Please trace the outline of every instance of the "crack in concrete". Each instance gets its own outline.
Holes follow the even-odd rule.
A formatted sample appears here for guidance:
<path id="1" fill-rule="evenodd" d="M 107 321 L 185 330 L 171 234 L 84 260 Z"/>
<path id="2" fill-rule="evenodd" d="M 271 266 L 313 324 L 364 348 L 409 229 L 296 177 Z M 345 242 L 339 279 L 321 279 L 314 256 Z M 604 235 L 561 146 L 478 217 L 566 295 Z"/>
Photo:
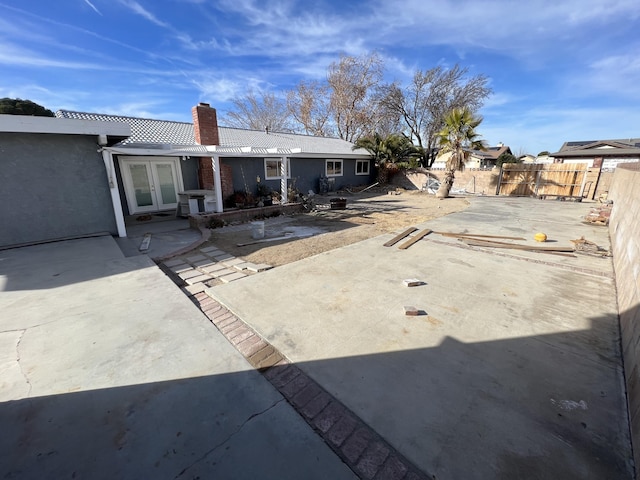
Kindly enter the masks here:
<path id="1" fill-rule="evenodd" d="M 32 385 L 26 373 L 23 368 L 21 363 L 20 352 L 20 345 L 24 336 L 28 329 L 23 329 L 21 334 L 16 344 L 16 361 L 25 380 L 29 387 L 26 397 L 30 397 L 32 389 Z"/>
<path id="2" fill-rule="evenodd" d="M 46 322 L 44 322 L 39 324 L 31 325 L 27 326 L 27 328 L 19 328 L 3 330 L 0 330 L 0 333 L 22 332 L 24 333 L 26 330 L 35 328 L 51 324 L 60 321 L 60 319 L 55 319 L 57 320 L 53 320 Z"/>
<path id="3" fill-rule="evenodd" d="M 286 400 L 282 398 L 263 410 L 251 415 L 233 432 L 224 439 L 206 452 L 199 458 L 186 467 L 173 478 L 175 480 L 183 476 L 186 472 L 205 459 L 217 450 L 224 446 L 227 443 L 243 429 L 253 419 L 266 413 Z"/>

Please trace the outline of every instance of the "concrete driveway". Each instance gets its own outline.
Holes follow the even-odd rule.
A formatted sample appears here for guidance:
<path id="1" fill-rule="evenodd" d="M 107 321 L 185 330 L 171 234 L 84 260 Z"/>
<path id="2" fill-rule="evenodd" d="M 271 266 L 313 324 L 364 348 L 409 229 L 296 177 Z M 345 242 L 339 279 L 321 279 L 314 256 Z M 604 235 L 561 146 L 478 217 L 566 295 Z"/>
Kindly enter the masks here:
<path id="1" fill-rule="evenodd" d="M 99 237 L 0 251 L 0 477 L 25 479 L 62 478 L 110 479 L 254 478 L 354 478 L 354 474 L 323 442 L 264 377 L 254 370 L 196 307 L 145 255 L 125 258 L 112 237 Z"/>
<path id="2" fill-rule="evenodd" d="M 433 234 L 406 250 L 383 246 L 390 234 L 312 257 L 230 284 L 213 287 L 206 292 L 236 314 L 422 470 L 437 479 L 592 479 L 633 477 L 615 293 L 611 259 L 583 255 L 573 258 L 539 253 L 466 247 L 456 240 Z M 420 225 L 434 230 L 523 237 L 534 246 L 533 235 L 540 230 L 548 234 L 551 245 L 570 246 L 569 240 L 584 237 L 608 249 L 608 229 L 581 223 L 590 205 L 519 198 L 472 198 L 470 209 Z M 405 316 L 403 306 L 414 306 L 424 312 L 417 317 Z M 401 282 L 414 277 L 425 284 L 408 288 Z"/>

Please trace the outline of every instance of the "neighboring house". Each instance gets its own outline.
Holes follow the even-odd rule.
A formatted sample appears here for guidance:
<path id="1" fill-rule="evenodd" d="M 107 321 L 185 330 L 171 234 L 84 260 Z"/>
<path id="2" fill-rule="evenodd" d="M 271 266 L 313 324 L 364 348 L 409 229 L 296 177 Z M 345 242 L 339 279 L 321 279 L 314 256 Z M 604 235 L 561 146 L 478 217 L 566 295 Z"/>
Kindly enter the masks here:
<path id="1" fill-rule="evenodd" d="M 619 163 L 634 163 L 640 161 L 640 138 L 631 139 L 576 141 L 565 142 L 559 151 L 551 154 L 559 163 L 587 163 L 588 167 L 600 167 L 604 170 L 614 170 Z"/>
<path id="2" fill-rule="evenodd" d="M 114 169 L 107 156 L 100 152 L 100 146 L 120 142 L 132 134 L 129 125 L 122 123 L 68 120 L 48 117 L 8 115 L 0 115 L 0 248 L 5 247 L 108 233 L 113 234 L 124 234 L 117 222 L 114 205 L 120 205 Z"/>
<path id="3" fill-rule="evenodd" d="M 535 163 L 536 157 L 530 154 L 525 154 L 518 157 L 519 162 L 522 163 Z"/>
<path id="4" fill-rule="evenodd" d="M 496 147 L 487 147 L 486 150 L 474 150 L 468 149 L 469 156 L 465 164 L 465 168 L 472 169 L 490 169 L 495 167 L 498 158 L 501 154 L 506 153 L 512 154 L 510 147 L 506 146 L 500 142 Z M 452 156 L 450 152 L 438 156 L 432 165 L 430 169 L 445 169 L 447 160 Z"/>
<path id="5" fill-rule="evenodd" d="M 353 144 L 341 139 L 275 132 L 246 130 L 218 126 L 216 111 L 204 102 L 192 109 L 194 123 L 176 122 L 61 110 L 55 114 L 60 118 L 120 122 L 130 125 L 132 133 L 130 138 L 104 148 L 112 156 L 116 169 L 124 214 L 129 215 L 175 209 L 179 193 L 185 190 L 207 189 L 212 195 L 207 210 L 221 212 L 235 191 L 248 191 L 255 195 L 259 184 L 280 192 L 286 201 L 288 187 L 292 187 L 305 194 L 310 190 L 318 192 L 321 177 L 328 177 L 327 184 L 336 189 L 351 185 L 371 184 L 375 179 L 374 165 L 369 153 L 364 149 L 352 150 Z"/>
<path id="6" fill-rule="evenodd" d="M 555 158 L 549 155 L 538 155 L 535 159 L 534 163 L 539 164 L 551 164 L 555 163 Z"/>

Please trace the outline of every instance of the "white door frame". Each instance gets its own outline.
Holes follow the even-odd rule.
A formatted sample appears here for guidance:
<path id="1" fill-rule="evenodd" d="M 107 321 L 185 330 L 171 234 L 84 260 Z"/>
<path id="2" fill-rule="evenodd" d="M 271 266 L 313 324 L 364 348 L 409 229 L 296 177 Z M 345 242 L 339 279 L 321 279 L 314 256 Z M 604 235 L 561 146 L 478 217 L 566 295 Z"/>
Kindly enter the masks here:
<path id="1" fill-rule="evenodd" d="M 130 215 L 148 212 L 152 212 L 172 209 L 177 207 L 178 197 L 178 193 L 184 190 L 179 157 L 161 156 L 119 156 L 118 158 L 125 195 Z M 138 207 L 135 198 L 135 192 L 130 174 L 128 170 L 128 164 L 143 163 L 149 165 L 150 167 L 147 171 L 149 181 L 152 188 L 152 205 L 144 207 Z M 158 198 L 160 198 L 155 189 L 157 184 L 159 189 L 159 181 L 156 170 L 151 167 L 154 164 L 172 164 L 172 171 L 175 177 L 176 197 L 176 203 L 172 204 L 159 204 Z"/>

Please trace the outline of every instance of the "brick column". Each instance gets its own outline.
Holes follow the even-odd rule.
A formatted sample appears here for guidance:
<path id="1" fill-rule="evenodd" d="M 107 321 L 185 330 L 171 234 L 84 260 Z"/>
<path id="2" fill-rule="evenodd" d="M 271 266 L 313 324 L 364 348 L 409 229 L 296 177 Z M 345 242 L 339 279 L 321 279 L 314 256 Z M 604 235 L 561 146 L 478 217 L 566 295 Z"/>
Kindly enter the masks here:
<path id="1" fill-rule="evenodd" d="M 198 178 L 201 189 L 214 190 L 214 175 L 212 165 L 212 159 L 209 157 L 200 157 L 199 160 Z"/>
<path id="2" fill-rule="evenodd" d="M 201 145 L 219 145 L 219 136 L 216 110 L 207 103 L 200 103 L 192 108 L 192 113 L 194 128 L 194 138 L 196 142 Z M 214 175 L 211 157 L 201 157 L 199 160 L 199 167 L 198 178 L 201 189 L 214 190 Z"/>

